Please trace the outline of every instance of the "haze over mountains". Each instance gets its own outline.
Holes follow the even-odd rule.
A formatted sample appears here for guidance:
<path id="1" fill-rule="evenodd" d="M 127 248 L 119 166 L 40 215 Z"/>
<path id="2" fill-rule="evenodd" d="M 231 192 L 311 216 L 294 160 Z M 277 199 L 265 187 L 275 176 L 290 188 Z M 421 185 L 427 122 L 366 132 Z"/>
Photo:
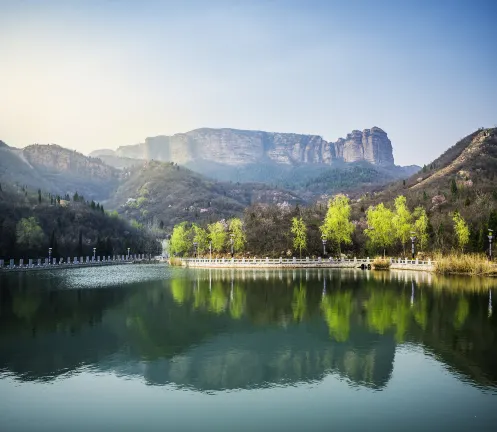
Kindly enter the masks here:
<path id="1" fill-rule="evenodd" d="M 123 165 L 124 161 L 118 158 L 154 160 L 173 162 L 190 168 L 198 172 L 218 179 L 234 181 L 253 181 L 272 182 L 290 187 L 303 177 L 308 177 L 305 172 L 311 170 L 316 175 L 324 169 L 343 167 L 343 163 L 367 162 L 396 177 L 411 173 L 420 167 L 414 167 L 403 169 L 394 165 L 392 145 L 385 131 L 377 127 L 361 131 L 356 130 L 334 142 L 328 142 L 318 135 L 309 135 L 228 129 L 218 129 L 204 128 L 169 136 L 147 137 L 144 143 L 119 147 L 116 151 L 108 150 L 99 150 L 92 152 L 91 156 L 98 157 L 115 166 Z M 295 168 L 299 169 L 296 176 Z"/>

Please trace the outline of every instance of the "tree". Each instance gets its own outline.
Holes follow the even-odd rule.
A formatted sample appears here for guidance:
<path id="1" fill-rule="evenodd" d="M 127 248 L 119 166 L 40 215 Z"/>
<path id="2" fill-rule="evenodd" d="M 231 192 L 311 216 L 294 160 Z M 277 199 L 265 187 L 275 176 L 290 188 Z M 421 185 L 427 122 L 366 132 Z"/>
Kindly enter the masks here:
<path id="1" fill-rule="evenodd" d="M 199 226 L 195 224 L 194 223 L 192 227 L 193 237 L 193 242 L 197 242 L 197 249 L 198 253 L 202 253 L 206 251 L 208 249 L 209 237 L 207 231 Z"/>
<path id="2" fill-rule="evenodd" d="M 42 202 L 41 191 L 42 190 L 38 189 L 38 203 L 41 203 Z"/>
<path id="3" fill-rule="evenodd" d="M 405 255 L 405 243 L 409 240 L 412 227 L 412 215 L 408 209 L 406 200 L 405 196 L 398 196 L 395 200 L 395 213 L 392 221 L 395 229 L 395 237 L 401 242 L 404 255 Z"/>
<path id="4" fill-rule="evenodd" d="M 341 255 L 341 243 L 348 244 L 352 243 L 351 237 L 354 230 L 354 225 L 350 220 L 351 209 L 349 199 L 344 195 L 336 195 L 333 199 L 328 201 L 328 209 L 323 224 L 320 228 L 321 232 L 326 238 L 337 246 L 339 255 Z"/>
<path id="5" fill-rule="evenodd" d="M 305 224 L 302 218 L 292 217 L 292 225 L 291 232 L 293 235 L 293 247 L 299 250 L 300 259 L 302 257 L 302 249 L 305 249 L 307 246 L 307 229 Z"/>
<path id="6" fill-rule="evenodd" d="M 243 250 L 246 243 L 246 238 L 245 234 L 243 230 L 243 225 L 242 221 L 238 218 L 234 218 L 229 221 L 229 229 L 232 236 L 233 234 L 233 247 L 235 252 L 239 252 Z"/>
<path id="7" fill-rule="evenodd" d="M 457 195 L 458 191 L 458 189 L 457 184 L 455 179 L 452 179 L 451 182 L 450 186 L 451 188 L 451 193 L 455 196 Z"/>
<path id="8" fill-rule="evenodd" d="M 55 230 L 53 230 L 51 235 L 50 244 L 51 245 L 49 245 L 52 250 L 52 257 L 57 258 L 59 257 L 58 249 L 57 238 L 56 240 Z"/>
<path id="9" fill-rule="evenodd" d="M 419 241 L 420 249 L 425 250 L 428 244 L 428 230 L 429 220 L 425 210 L 423 207 L 416 207 L 413 213 L 414 220 L 414 230 L 416 234 Z"/>
<path id="10" fill-rule="evenodd" d="M 79 196 L 77 190 L 73 196 L 73 201 L 75 202 L 79 201 Z"/>
<path id="11" fill-rule="evenodd" d="M 22 218 L 16 225 L 16 240 L 19 245 L 30 250 L 36 250 L 41 248 L 45 239 L 45 235 L 42 229 L 34 217 L 27 218 Z"/>
<path id="12" fill-rule="evenodd" d="M 470 232 L 468 226 L 466 222 L 459 213 L 460 212 L 456 211 L 453 216 L 454 230 L 456 234 L 457 242 L 462 252 L 469 241 Z"/>
<path id="13" fill-rule="evenodd" d="M 171 236 L 170 245 L 171 253 L 174 254 L 184 255 L 190 251 L 192 247 L 192 243 L 190 239 L 189 230 L 186 222 L 182 222 L 173 228 L 173 232 Z"/>
<path id="14" fill-rule="evenodd" d="M 217 252 L 221 252 L 226 242 L 227 234 L 225 229 L 225 225 L 220 221 L 210 224 L 209 223 L 208 228 L 210 241 L 212 242 L 212 249 Z"/>
<path id="15" fill-rule="evenodd" d="M 383 249 L 383 255 L 385 258 L 386 248 L 391 245 L 392 245 L 395 239 L 395 229 L 393 222 L 394 213 L 389 209 L 385 207 L 383 203 L 379 203 L 376 207 L 370 206 L 366 212 L 368 227 L 364 232 L 369 239 L 373 247 L 375 247 Z"/>
<path id="16" fill-rule="evenodd" d="M 83 256 L 83 243 L 82 234 L 82 230 L 79 230 L 78 247 L 77 253 L 79 258 L 80 257 Z"/>

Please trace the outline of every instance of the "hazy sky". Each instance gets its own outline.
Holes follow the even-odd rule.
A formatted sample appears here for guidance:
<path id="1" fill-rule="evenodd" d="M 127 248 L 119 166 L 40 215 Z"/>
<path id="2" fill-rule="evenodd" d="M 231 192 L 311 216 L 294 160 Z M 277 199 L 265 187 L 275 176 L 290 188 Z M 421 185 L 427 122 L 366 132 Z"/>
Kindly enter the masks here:
<path id="1" fill-rule="evenodd" d="M 381 126 L 392 140 L 396 164 L 425 164 L 479 126 L 497 126 L 497 1 L 381 1 L 375 0 L 353 1 L 250 1 L 179 0 L 175 1 L 0 1 L 0 138 L 10 145 L 21 147 L 33 143 L 55 143 L 87 153 L 97 148 L 109 148 L 141 142 L 148 136 L 182 132 L 201 127 L 221 127 L 318 134 L 331 141 L 353 130 Z"/>

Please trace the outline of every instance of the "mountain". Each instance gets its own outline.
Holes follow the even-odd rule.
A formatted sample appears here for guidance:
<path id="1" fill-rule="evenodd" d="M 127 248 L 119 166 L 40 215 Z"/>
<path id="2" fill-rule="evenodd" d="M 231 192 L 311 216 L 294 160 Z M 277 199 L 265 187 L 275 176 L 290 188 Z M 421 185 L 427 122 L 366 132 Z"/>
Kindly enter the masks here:
<path id="1" fill-rule="evenodd" d="M 172 163 L 165 163 L 157 161 L 151 161 L 140 166 L 136 166 L 124 171 L 121 182 L 116 191 L 106 203 L 106 207 L 115 209 L 129 219 L 135 219 L 141 222 L 153 220 L 162 222 L 165 228 L 169 228 L 182 221 L 213 221 L 241 214 L 248 205 L 255 202 L 285 205 L 295 204 L 303 202 L 299 196 L 290 192 L 258 183 L 234 183 L 212 180 L 190 170 Z"/>
<path id="2" fill-rule="evenodd" d="M 311 172 L 317 168 L 323 169 L 332 167 L 338 163 L 368 162 L 369 164 L 391 170 L 394 174 L 398 172 L 394 164 L 392 145 L 386 133 L 377 127 L 361 131 L 356 130 L 334 142 L 327 142 L 321 136 L 286 133 L 279 133 L 230 129 L 218 129 L 204 128 L 169 136 L 159 136 L 146 138 L 144 143 L 119 147 L 113 154 L 111 150 L 98 150 L 90 154 L 97 157 L 111 156 L 150 160 L 170 161 L 190 168 L 200 173 L 223 180 L 242 181 L 277 181 L 293 177 L 293 168 L 300 167 L 302 172 L 306 171 Z"/>
<path id="3" fill-rule="evenodd" d="M 21 149 L 10 147 L 4 143 L 0 147 L 0 182 L 16 183 L 62 195 L 68 194 L 73 195 L 76 191 L 87 198 L 98 200 L 106 199 L 111 192 L 115 189 L 119 180 L 120 171 L 115 168 L 106 164 L 100 159 L 86 156 L 80 153 L 55 145 L 31 145 Z"/>

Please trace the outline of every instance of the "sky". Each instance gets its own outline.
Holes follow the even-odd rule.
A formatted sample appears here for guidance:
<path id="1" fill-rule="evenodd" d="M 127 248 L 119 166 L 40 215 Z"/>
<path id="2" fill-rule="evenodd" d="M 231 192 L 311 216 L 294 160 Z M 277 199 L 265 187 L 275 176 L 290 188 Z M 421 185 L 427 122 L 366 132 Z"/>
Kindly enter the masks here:
<path id="1" fill-rule="evenodd" d="M 427 164 L 460 139 L 480 127 L 497 127 L 497 1 L 419 0 L 408 1 L 218 0 L 137 1 L 51 0 L 0 0 L 0 139 L 17 148 L 34 143 L 55 143 L 87 154 L 93 150 L 143 142 L 145 137 L 179 133 L 202 127 L 219 127 L 316 134 L 331 142 L 353 130 L 379 126 L 387 132 L 393 144 L 396 164 Z"/>

